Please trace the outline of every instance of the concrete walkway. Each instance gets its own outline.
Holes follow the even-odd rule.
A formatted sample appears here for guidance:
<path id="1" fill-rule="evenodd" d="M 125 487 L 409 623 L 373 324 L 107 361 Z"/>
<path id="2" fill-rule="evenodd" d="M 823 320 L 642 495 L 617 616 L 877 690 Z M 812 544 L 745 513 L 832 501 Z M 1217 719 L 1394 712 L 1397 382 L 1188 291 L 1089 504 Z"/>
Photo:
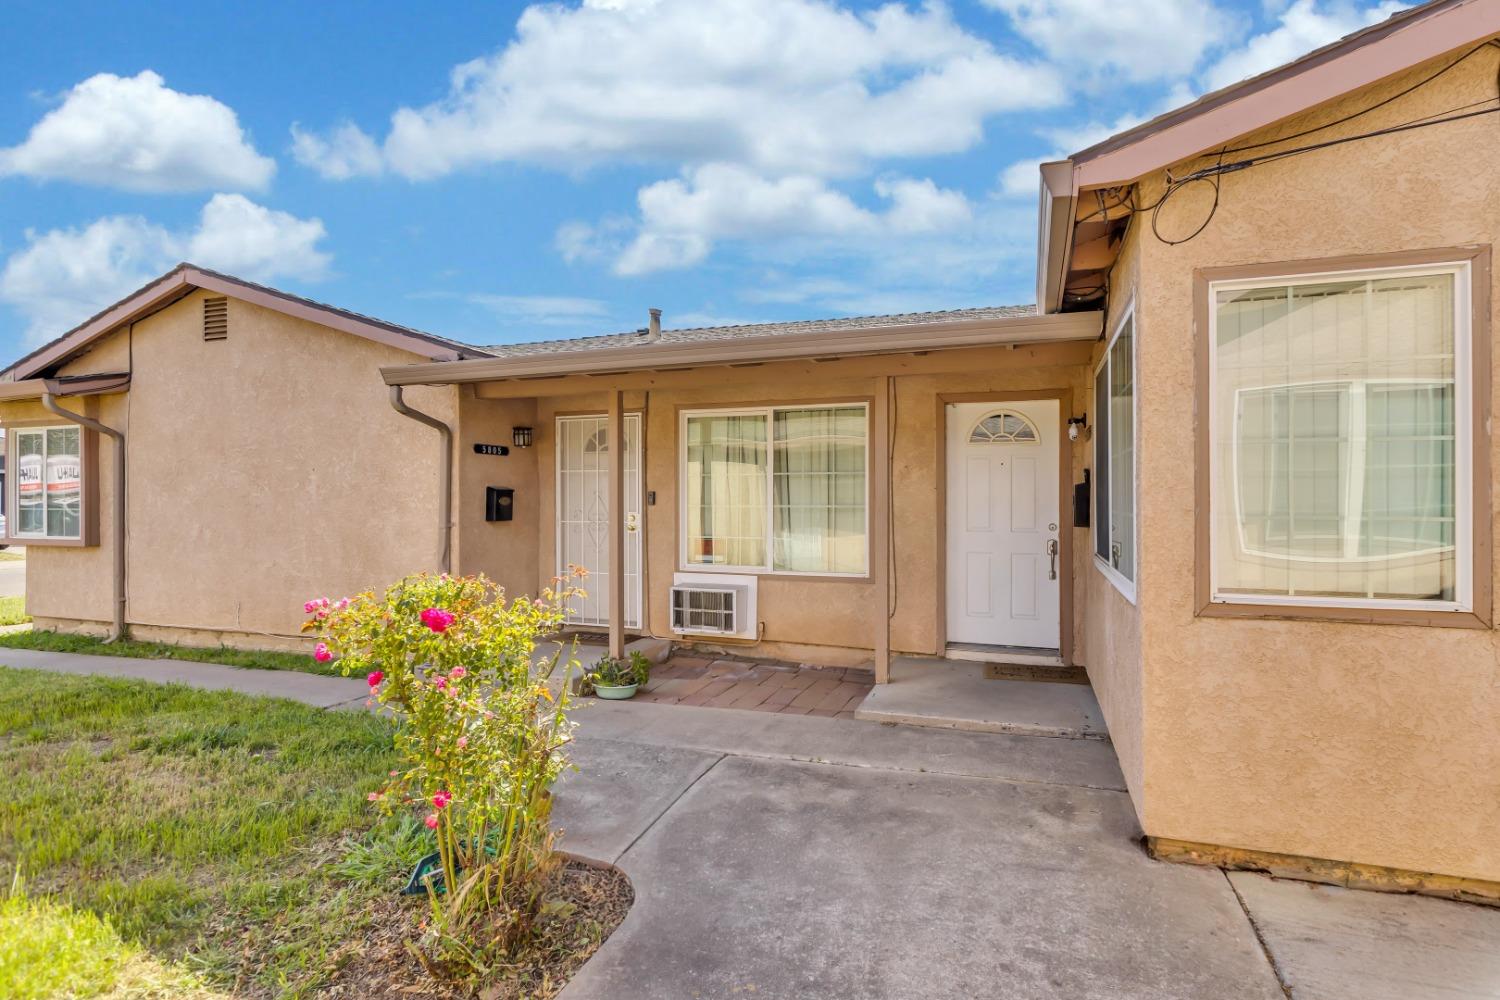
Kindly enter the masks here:
<path id="1" fill-rule="evenodd" d="M 1342 1000 L 1500 998 L 1500 910 L 1438 900 L 1353 891 L 1150 861 L 1138 847 L 1139 829 L 1109 743 L 936 730 L 749 711 L 593 701 L 580 708 L 575 772 L 559 788 L 555 815 L 566 851 L 621 867 L 635 884 L 636 902 L 625 922 L 563 992 L 565 1000 L 632 998 L 818 998 L 836 1000 L 953 998 L 1207 1000 Z M 338 707 L 363 700 L 363 681 L 182 663 L 0 650 L 0 664 L 185 682 Z"/>

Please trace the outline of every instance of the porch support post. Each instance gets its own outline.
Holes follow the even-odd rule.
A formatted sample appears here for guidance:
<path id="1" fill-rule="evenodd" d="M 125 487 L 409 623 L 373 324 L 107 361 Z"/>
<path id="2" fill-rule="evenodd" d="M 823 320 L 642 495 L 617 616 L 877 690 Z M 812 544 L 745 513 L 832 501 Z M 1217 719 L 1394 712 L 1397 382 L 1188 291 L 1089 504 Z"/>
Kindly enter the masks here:
<path id="1" fill-rule="evenodd" d="M 890 557 L 891 505 L 890 496 L 891 478 L 890 376 L 882 376 L 875 379 L 873 404 L 871 410 L 871 475 L 870 544 L 871 574 L 874 591 L 872 604 L 874 645 L 874 671 L 876 684 L 888 684 L 890 669 Z"/>
<path id="2" fill-rule="evenodd" d="M 608 480 L 609 593 L 608 597 L 609 619 L 609 656 L 619 658 L 624 656 L 624 551 L 624 521 L 623 498 L 624 458 L 625 453 L 623 407 L 623 392 L 612 389 L 609 393 L 607 434 L 609 463 Z"/>

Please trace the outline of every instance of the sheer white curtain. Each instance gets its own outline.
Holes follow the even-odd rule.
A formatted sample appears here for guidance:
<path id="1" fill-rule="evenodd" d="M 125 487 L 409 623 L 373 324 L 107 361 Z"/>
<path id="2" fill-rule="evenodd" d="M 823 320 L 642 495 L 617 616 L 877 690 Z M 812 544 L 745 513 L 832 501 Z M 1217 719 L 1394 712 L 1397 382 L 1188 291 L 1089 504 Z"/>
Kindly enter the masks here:
<path id="1" fill-rule="evenodd" d="M 1213 422 L 1215 586 L 1221 594 L 1453 601 L 1456 587 L 1457 458 L 1455 274 L 1445 272 L 1354 280 L 1327 280 L 1216 292 Z"/>
<path id="2" fill-rule="evenodd" d="M 687 560 L 688 564 L 758 567 L 766 565 L 767 466 L 767 415 L 762 413 L 745 415 L 691 415 L 686 418 L 685 487 L 687 495 L 686 506 Z"/>
<path id="3" fill-rule="evenodd" d="M 785 571 L 850 574 L 866 571 L 866 519 L 865 496 L 866 421 L 864 407 L 780 409 L 774 413 L 773 519 L 774 530 L 773 569 Z"/>

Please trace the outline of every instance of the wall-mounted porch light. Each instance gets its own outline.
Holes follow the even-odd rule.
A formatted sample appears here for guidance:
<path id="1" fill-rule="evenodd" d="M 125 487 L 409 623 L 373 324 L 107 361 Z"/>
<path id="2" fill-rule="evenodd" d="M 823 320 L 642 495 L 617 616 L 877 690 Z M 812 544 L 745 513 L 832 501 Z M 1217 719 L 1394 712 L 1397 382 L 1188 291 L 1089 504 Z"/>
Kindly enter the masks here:
<path id="1" fill-rule="evenodd" d="M 532 442 L 532 428 L 524 426 L 513 427 L 513 443 L 515 447 L 523 449 L 531 446 Z"/>
<path id="2" fill-rule="evenodd" d="M 1077 417 L 1068 417 L 1068 435 L 1070 440 L 1076 441 L 1081 433 L 1085 428 L 1087 423 L 1087 414 Z"/>

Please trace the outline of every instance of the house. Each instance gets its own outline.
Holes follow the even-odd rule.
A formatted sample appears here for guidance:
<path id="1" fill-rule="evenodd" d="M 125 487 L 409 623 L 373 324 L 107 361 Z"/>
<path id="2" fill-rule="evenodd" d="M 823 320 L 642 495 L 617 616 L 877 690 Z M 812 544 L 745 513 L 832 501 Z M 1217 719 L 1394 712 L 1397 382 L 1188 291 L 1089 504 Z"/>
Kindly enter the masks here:
<path id="1" fill-rule="evenodd" d="M 491 348 L 464 345 L 185 265 L 7 369 L 0 404 L 14 475 L 6 542 L 31 546 L 28 602 L 40 625 L 204 642 L 293 643 L 304 596 L 354 591 L 420 568 L 486 573 L 515 593 L 533 593 L 569 563 L 593 571 L 575 619 L 607 631 L 616 650 L 633 633 L 822 664 L 872 663 L 883 683 L 895 656 L 999 656 L 1086 666 L 1151 849 L 1161 857 L 1259 866 L 1342 882 L 1500 899 L 1500 645 L 1495 630 L 1494 242 L 1500 235 L 1500 2 L 1435 0 L 1041 168 L 1037 306 L 705 329 L 664 329 L 655 314 L 640 332 Z"/>

